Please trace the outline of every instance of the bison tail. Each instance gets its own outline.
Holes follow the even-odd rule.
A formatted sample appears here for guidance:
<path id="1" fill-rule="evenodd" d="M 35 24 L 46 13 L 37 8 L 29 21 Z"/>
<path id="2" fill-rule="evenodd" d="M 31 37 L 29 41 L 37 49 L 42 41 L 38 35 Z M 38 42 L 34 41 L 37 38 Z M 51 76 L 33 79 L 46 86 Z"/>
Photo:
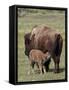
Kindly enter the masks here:
<path id="1" fill-rule="evenodd" d="M 56 41 L 55 45 L 56 43 L 55 52 L 56 56 L 60 55 L 58 56 L 60 56 L 62 51 L 63 41 L 63 40 L 60 34 L 57 34 L 56 37 Z"/>

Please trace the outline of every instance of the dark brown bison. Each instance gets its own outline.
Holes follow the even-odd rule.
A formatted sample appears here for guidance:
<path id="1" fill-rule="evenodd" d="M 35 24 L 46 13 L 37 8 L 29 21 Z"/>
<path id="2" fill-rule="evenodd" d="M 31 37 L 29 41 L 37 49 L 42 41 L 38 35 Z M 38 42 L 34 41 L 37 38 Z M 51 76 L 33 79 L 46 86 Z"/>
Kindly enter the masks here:
<path id="1" fill-rule="evenodd" d="M 30 64 L 32 67 L 33 68 L 34 68 L 34 64 L 36 64 L 39 69 L 41 73 L 41 74 L 45 72 L 46 72 L 46 70 L 45 63 L 49 61 L 50 61 L 51 56 L 49 52 L 44 53 L 41 51 L 36 49 L 32 49 L 29 54 L 29 58 Z"/>
<path id="2" fill-rule="evenodd" d="M 63 40 L 60 33 L 45 26 L 37 26 L 33 28 L 32 32 L 25 34 L 24 38 L 25 36 L 25 54 L 28 56 L 31 49 L 38 49 L 45 53 L 45 52 L 49 51 L 54 61 L 55 67 L 55 72 L 59 72 L 59 67 L 61 52 L 62 52 Z M 47 66 L 47 72 L 49 68 L 49 63 L 45 66 Z"/>

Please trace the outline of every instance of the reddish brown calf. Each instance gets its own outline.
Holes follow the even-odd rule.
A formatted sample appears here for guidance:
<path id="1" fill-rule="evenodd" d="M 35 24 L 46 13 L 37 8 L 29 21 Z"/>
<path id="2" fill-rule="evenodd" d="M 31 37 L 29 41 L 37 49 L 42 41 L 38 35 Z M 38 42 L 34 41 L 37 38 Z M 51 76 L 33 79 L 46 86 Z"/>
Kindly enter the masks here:
<path id="1" fill-rule="evenodd" d="M 45 54 L 41 51 L 40 50 L 32 49 L 30 52 L 29 56 L 30 64 L 32 67 L 33 68 L 34 68 L 34 64 L 36 64 L 39 69 L 41 73 L 44 73 L 46 69 L 45 70 L 45 65 L 44 65 L 49 59 L 50 61 L 51 56 L 49 52 L 46 52 Z"/>

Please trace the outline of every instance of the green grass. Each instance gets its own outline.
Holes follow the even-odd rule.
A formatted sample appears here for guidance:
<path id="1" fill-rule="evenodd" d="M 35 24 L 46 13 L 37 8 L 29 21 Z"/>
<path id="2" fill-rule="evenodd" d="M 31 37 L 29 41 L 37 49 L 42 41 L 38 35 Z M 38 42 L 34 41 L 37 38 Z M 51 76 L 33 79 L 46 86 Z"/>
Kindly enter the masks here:
<path id="1" fill-rule="evenodd" d="M 48 14 L 48 13 L 43 15 L 42 13 L 42 15 L 36 14 L 30 14 L 23 17 L 18 17 L 18 82 L 32 81 L 47 80 L 52 80 L 65 79 L 65 15 L 66 14 L 62 13 L 63 14 L 55 12 L 55 14 L 52 13 Z M 61 34 L 63 38 L 63 47 L 61 56 L 60 65 L 61 72 L 57 74 L 56 75 L 53 71 L 54 67 L 54 63 L 53 60 L 51 61 L 50 68 L 51 70 L 45 74 L 41 75 L 41 74 L 34 72 L 33 74 L 32 71 L 29 75 L 30 69 L 29 61 L 28 57 L 24 54 L 25 49 L 24 42 L 24 37 L 25 33 L 32 31 L 33 26 L 34 26 L 37 25 L 45 25 L 50 27 L 56 30 L 56 31 L 60 31 Z M 37 68 L 36 67 L 35 65 L 35 72 Z"/>

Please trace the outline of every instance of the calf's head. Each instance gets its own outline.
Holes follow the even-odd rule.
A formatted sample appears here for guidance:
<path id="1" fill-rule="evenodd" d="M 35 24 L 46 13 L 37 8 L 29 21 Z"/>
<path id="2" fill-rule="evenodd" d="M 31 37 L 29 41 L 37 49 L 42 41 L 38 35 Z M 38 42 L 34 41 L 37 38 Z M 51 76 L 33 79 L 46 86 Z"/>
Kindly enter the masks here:
<path id="1" fill-rule="evenodd" d="M 49 61 L 51 58 L 51 54 L 48 52 L 47 52 L 44 54 L 45 58 L 45 62 Z"/>

